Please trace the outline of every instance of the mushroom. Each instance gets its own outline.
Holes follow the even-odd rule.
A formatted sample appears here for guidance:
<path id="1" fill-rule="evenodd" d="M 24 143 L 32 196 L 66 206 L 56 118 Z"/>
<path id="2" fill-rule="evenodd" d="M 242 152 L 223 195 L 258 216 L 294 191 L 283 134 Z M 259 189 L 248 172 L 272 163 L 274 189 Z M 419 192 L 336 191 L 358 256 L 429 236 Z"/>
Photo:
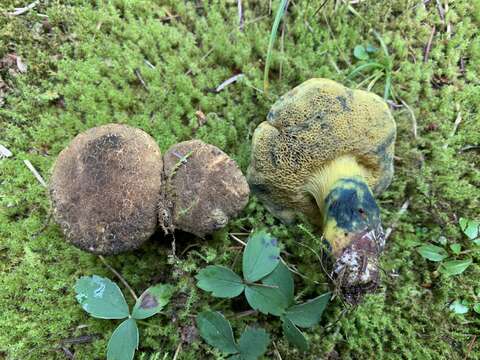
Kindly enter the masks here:
<path id="1" fill-rule="evenodd" d="M 143 131 L 126 125 L 109 124 L 91 129 L 75 137 L 68 147 L 61 152 L 55 164 L 49 187 L 54 216 L 69 241 L 81 249 L 98 254 L 113 254 L 137 248 L 154 233 L 157 223 L 157 206 L 160 195 L 162 168 L 162 159 L 160 151 L 154 139 Z"/>
<path id="2" fill-rule="evenodd" d="M 246 176 L 253 191 L 272 214 L 287 223 L 292 223 L 300 212 L 314 224 L 322 227 L 325 240 L 329 242 L 334 261 L 332 275 L 336 285 L 347 301 L 354 304 L 359 302 L 365 294 L 375 290 L 379 283 L 379 273 L 378 258 L 385 245 L 385 236 L 381 225 L 379 208 L 374 198 L 388 187 L 393 175 L 393 160 L 396 125 L 386 103 L 375 94 L 359 90 L 351 90 L 334 81 L 325 79 L 310 79 L 285 94 L 272 107 L 265 121 L 258 126 L 253 135 L 251 162 Z"/>
<path id="3" fill-rule="evenodd" d="M 230 219 L 236 216 L 247 204 L 250 191 L 246 180 L 236 163 L 222 151 L 216 147 L 198 140 L 190 140 L 173 145 L 164 155 L 164 184 L 160 206 L 160 224 L 167 233 L 179 229 L 203 237 L 225 226 Z"/>

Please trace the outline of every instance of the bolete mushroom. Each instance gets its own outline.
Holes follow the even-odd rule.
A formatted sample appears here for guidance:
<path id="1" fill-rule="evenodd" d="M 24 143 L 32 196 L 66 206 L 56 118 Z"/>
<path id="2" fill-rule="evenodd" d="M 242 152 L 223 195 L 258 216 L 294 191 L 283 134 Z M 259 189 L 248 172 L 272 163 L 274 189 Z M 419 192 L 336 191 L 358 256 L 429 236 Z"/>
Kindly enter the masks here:
<path id="1" fill-rule="evenodd" d="M 246 180 L 236 163 L 227 155 L 216 147 L 198 140 L 190 140 L 173 145 L 164 155 L 164 183 L 160 208 L 160 224 L 167 233 L 178 229 L 203 237 L 223 227 L 244 208 L 248 201 L 250 191 Z"/>
<path id="2" fill-rule="evenodd" d="M 162 172 L 162 159 L 160 151 L 154 139 L 143 131 L 126 125 L 109 124 L 91 129 L 75 137 L 68 147 L 61 152 L 55 164 L 49 187 L 53 208 L 54 216 L 69 241 L 81 249 L 98 254 L 114 254 L 124 251 L 137 248 L 154 233 L 157 223 L 157 206 L 160 196 Z"/>
<path id="3" fill-rule="evenodd" d="M 384 247 L 385 239 L 381 224 L 379 208 L 374 198 L 388 187 L 393 175 L 393 159 L 396 125 L 387 105 L 379 96 L 369 92 L 349 89 L 334 81 L 325 79 L 310 79 L 285 94 L 272 107 L 265 121 L 258 126 L 253 135 L 251 162 L 247 175 L 252 190 L 273 214 L 287 223 L 294 221 L 297 213 L 303 213 L 312 223 L 322 227 L 325 239 L 329 242 L 335 262 L 332 274 L 339 289 L 349 303 L 358 303 L 365 293 L 372 291 L 378 286 L 379 280 L 378 258 Z"/>

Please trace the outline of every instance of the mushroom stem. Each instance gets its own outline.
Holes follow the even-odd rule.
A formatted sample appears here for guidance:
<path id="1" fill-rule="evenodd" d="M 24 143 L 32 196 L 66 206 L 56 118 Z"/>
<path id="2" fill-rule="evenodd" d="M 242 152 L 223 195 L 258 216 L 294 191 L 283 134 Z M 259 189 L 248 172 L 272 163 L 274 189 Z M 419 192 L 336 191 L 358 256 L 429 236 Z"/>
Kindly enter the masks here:
<path id="1" fill-rule="evenodd" d="M 353 157 L 342 157 L 332 163 L 310 180 L 307 189 L 316 200 L 322 215 L 323 230 L 325 238 L 331 245 L 332 253 L 335 259 L 332 275 L 346 300 L 352 303 L 358 303 L 365 293 L 374 290 L 378 285 L 379 279 L 378 258 L 384 246 L 384 235 L 380 220 L 379 209 L 374 199 L 366 180 L 366 171 L 357 163 Z"/>

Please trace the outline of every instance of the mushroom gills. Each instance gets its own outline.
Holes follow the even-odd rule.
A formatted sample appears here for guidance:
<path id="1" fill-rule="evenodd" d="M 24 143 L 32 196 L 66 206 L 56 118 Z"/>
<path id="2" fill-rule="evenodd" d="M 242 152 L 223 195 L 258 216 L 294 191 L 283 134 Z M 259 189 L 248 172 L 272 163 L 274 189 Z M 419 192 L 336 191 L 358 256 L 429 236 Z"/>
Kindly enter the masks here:
<path id="1" fill-rule="evenodd" d="M 368 171 L 359 164 L 353 156 L 342 156 L 333 161 L 312 175 L 304 189 L 314 197 L 321 213 L 324 236 L 330 245 L 335 261 L 332 273 L 335 283 L 347 301 L 353 304 L 358 303 L 365 294 L 375 289 L 379 283 L 379 275 L 378 258 L 385 244 L 385 238 L 380 219 L 380 212 L 367 181 Z"/>

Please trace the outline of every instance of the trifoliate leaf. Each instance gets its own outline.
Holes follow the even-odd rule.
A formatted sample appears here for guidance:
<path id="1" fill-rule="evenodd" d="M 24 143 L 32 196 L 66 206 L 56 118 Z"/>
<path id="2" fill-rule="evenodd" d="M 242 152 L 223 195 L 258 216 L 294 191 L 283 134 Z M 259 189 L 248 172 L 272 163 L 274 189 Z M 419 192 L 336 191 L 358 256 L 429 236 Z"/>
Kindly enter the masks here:
<path id="1" fill-rule="evenodd" d="M 302 351 L 307 351 L 309 346 L 307 340 L 301 331 L 286 317 L 282 317 L 282 325 L 284 334 L 289 342 L 295 346 Z"/>
<path id="2" fill-rule="evenodd" d="M 279 258 L 280 250 L 276 239 L 264 231 L 258 231 L 250 236 L 246 247 L 243 254 L 243 274 L 246 281 L 251 282 L 259 280 L 269 274 L 275 269 L 279 262 Z"/>
<path id="3" fill-rule="evenodd" d="M 94 275 L 90 277 L 85 276 L 78 279 L 75 285 L 76 298 L 84 310 L 94 317 L 104 319 L 122 319 L 129 316 L 129 308 L 119 287 L 113 282 L 108 279 Z"/>
<path id="4" fill-rule="evenodd" d="M 239 350 L 234 340 L 232 329 L 229 322 L 225 318 L 223 315 L 218 312 L 205 311 L 199 314 L 196 319 L 198 329 L 201 336 L 208 344 L 217 348 L 225 354 L 235 354 L 239 352 Z"/>
<path id="5" fill-rule="evenodd" d="M 115 330 L 112 335 L 108 343 L 107 350 L 107 360 L 132 360 L 134 356 L 136 348 L 138 349 L 139 338 L 139 334 L 137 325 L 134 319 L 130 318 L 121 323 Z"/>
<path id="6" fill-rule="evenodd" d="M 315 325 L 319 322 L 324 310 L 329 302 L 331 295 L 330 291 L 306 302 L 301 304 L 295 305 L 286 310 L 286 317 L 290 320 L 297 326 L 306 328 L 311 327 Z"/>
<path id="7" fill-rule="evenodd" d="M 266 352 L 270 339 L 268 333 L 264 329 L 258 328 L 246 327 L 248 328 L 244 331 L 239 340 L 239 346 L 241 358 L 243 360 L 256 360 Z"/>
<path id="8" fill-rule="evenodd" d="M 280 290 L 279 288 L 267 287 L 264 285 L 248 285 L 245 289 L 245 294 L 247 301 L 252 308 L 252 309 L 257 310 L 265 314 L 270 314 L 278 316 L 282 315 L 285 311 L 288 306 L 288 300 Z"/>
<path id="9" fill-rule="evenodd" d="M 440 269 L 441 272 L 447 275 L 457 275 L 462 273 L 471 265 L 472 261 L 472 259 L 466 259 L 464 260 L 453 260 L 443 263 Z"/>
<path id="10" fill-rule="evenodd" d="M 464 218 L 460 218 L 459 223 L 460 226 L 463 233 L 471 240 L 473 240 L 480 236 L 480 222 L 475 221 L 473 220 L 469 220 Z"/>
<path id="11" fill-rule="evenodd" d="M 239 295 L 244 289 L 244 285 L 241 278 L 231 270 L 222 266 L 208 266 L 201 270 L 196 276 L 197 281 L 197 286 L 203 290 L 211 292 L 213 296 L 224 298 L 232 298 Z"/>
<path id="12" fill-rule="evenodd" d="M 468 312 L 469 310 L 468 303 L 464 301 L 456 300 L 449 306 L 450 311 L 451 310 L 457 314 L 464 314 Z"/>
<path id="13" fill-rule="evenodd" d="M 294 296 L 294 282 L 292 274 L 290 270 L 280 261 L 274 271 L 264 278 L 262 279 L 262 283 L 268 285 L 273 286 L 277 286 L 279 290 L 283 295 L 287 301 L 287 305 L 289 305 L 293 302 Z"/>
<path id="14" fill-rule="evenodd" d="M 132 317 L 136 319 L 144 319 L 154 315 L 161 311 L 164 306 L 169 302 L 171 297 L 173 293 L 174 287 L 170 285 L 159 284 L 149 288 L 145 291 L 142 294 L 137 300 L 132 312 Z"/>
<path id="15" fill-rule="evenodd" d="M 431 261 L 435 261 L 436 262 L 441 261 L 446 258 L 448 254 L 444 248 L 435 245 L 429 244 L 421 246 L 417 249 L 417 250 L 421 256 Z"/>
<path id="16" fill-rule="evenodd" d="M 450 244 L 450 246 L 449 246 L 452 252 L 456 255 L 460 254 L 461 250 L 461 246 L 462 245 L 454 243 L 456 244 Z"/>
<path id="17" fill-rule="evenodd" d="M 361 45 L 357 45 L 354 49 L 354 57 L 360 60 L 368 60 L 369 58 L 369 56 L 365 48 Z"/>
<path id="18" fill-rule="evenodd" d="M 480 303 L 475 303 L 473 307 L 473 309 L 476 313 L 480 314 Z"/>

